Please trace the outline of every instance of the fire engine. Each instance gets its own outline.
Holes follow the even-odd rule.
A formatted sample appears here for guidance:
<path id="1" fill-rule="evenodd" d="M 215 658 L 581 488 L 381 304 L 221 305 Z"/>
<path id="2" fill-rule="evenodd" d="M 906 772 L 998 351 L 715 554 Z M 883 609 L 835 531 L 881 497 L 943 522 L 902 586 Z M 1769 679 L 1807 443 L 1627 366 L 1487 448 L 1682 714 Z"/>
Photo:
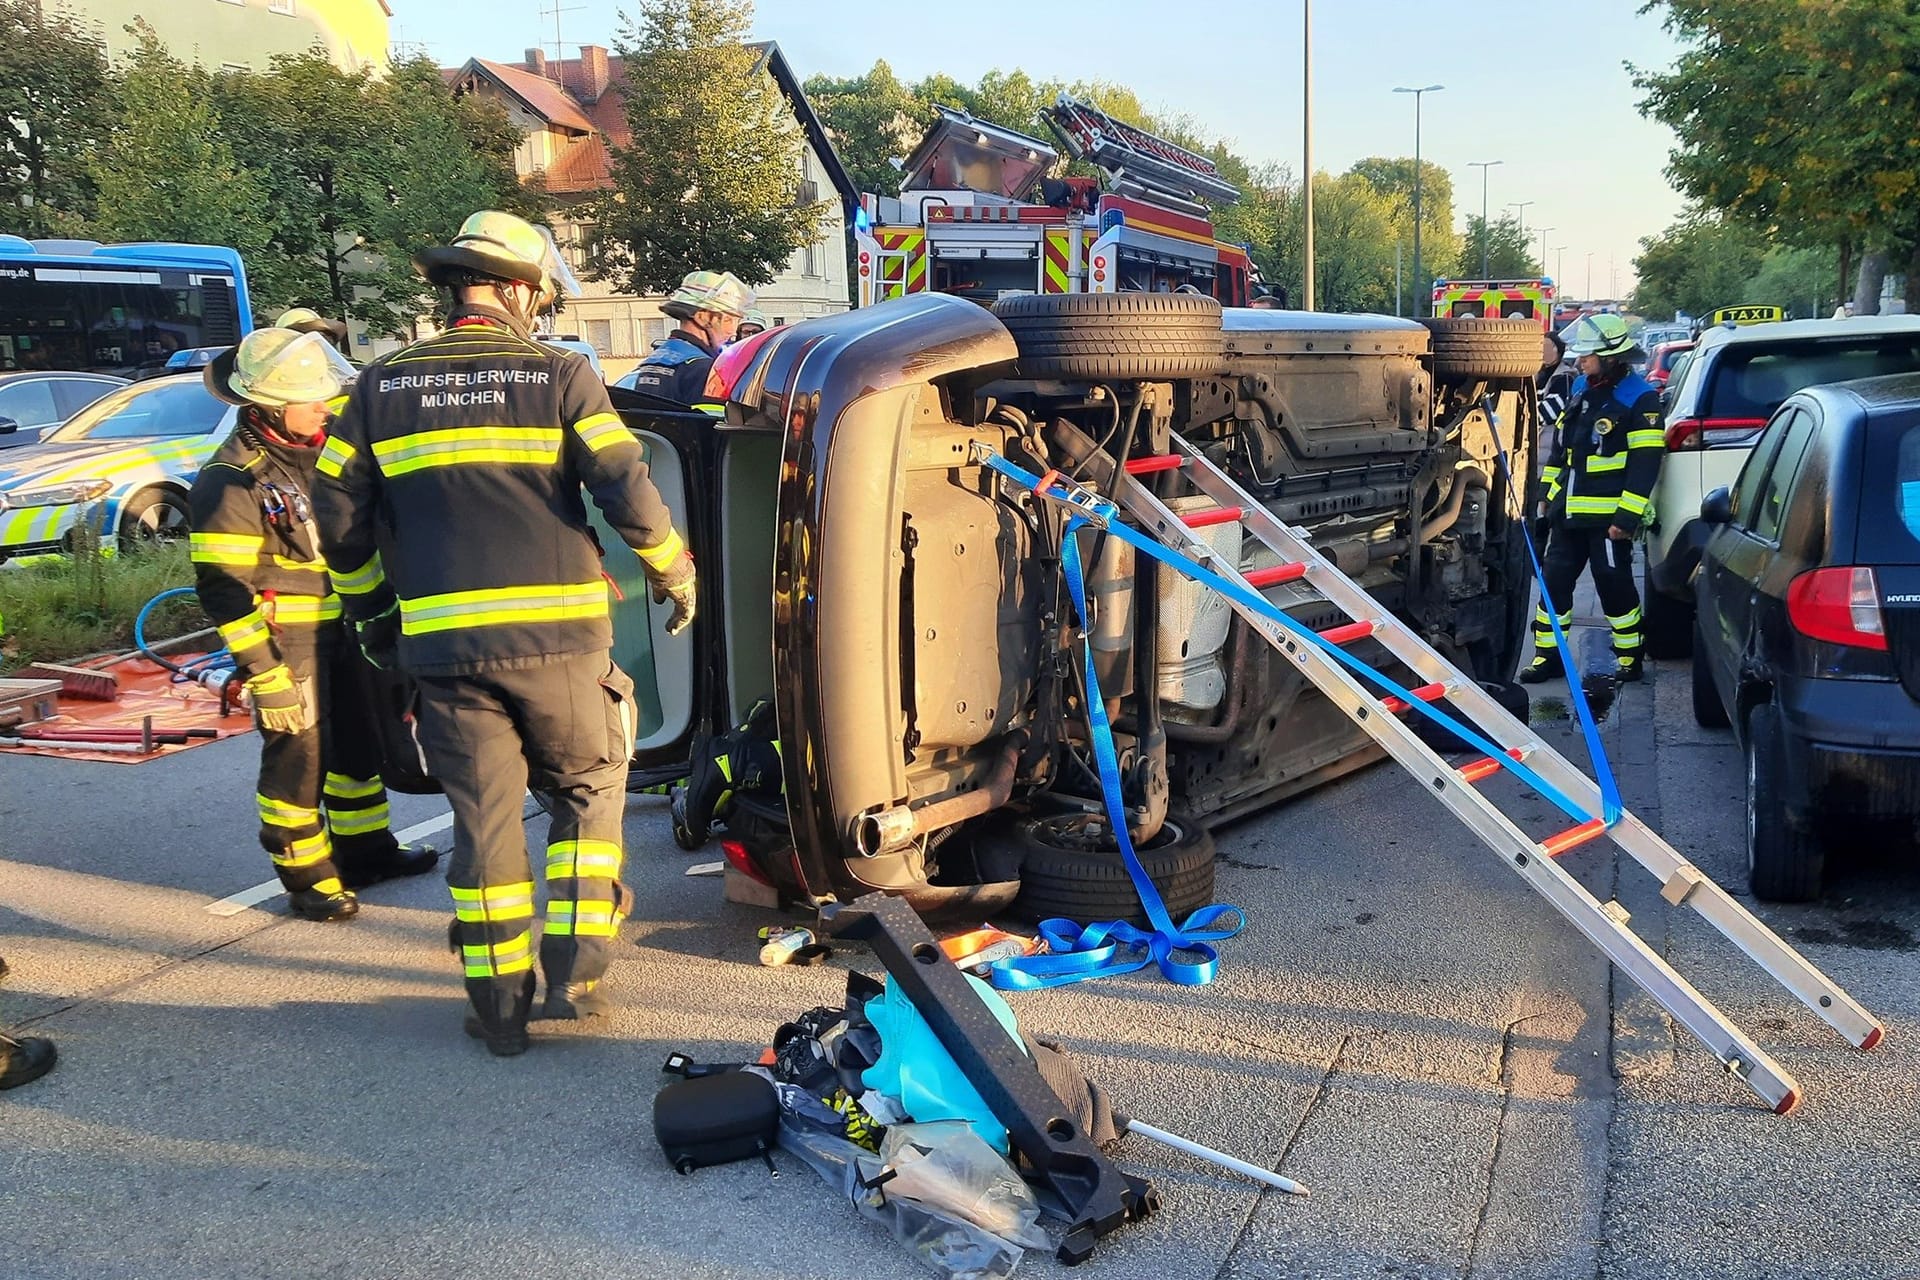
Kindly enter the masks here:
<path id="1" fill-rule="evenodd" d="M 1246 305 L 1256 277 L 1246 249 L 1216 239 L 1209 206 L 1229 204 L 1240 196 L 1210 159 L 1113 118 L 1064 93 L 1043 114 L 1070 156 L 1094 164 L 1105 176 L 1105 190 L 1098 179 L 1048 176 L 1060 157 L 1053 145 L 946 107 L 904 165 L 900 197 L 865 195 L 855 219 L 859 305 L 926 291 L 950 293 L 986 304 L 1014 293 L 1146 292 L 1199 291 L 1230 307 Z"/>
<path id="2" fill-rule="evenodd" d="M 1544 330 L 1551 325 L 1557 291 L 1553 280 L 1544 278 L 1509 280 L 1436 280 L 1433 289 L 1433 315 L 1437 317 L 1500 318 L 1520 318 L 1536 320 Z"/>

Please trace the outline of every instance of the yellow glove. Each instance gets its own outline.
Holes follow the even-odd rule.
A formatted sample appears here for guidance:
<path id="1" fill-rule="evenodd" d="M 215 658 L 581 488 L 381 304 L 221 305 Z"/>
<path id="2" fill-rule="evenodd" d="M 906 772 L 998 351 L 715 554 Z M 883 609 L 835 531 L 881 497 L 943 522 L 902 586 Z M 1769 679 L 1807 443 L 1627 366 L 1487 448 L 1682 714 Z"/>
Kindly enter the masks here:
<path id="1" fill-rule="evenodd" d="M 281 664 L 248 679 L 245 685 L 259 728 L 264 732 L 299 734 L 313 726 L 305 698 L 288 667 Z"/>

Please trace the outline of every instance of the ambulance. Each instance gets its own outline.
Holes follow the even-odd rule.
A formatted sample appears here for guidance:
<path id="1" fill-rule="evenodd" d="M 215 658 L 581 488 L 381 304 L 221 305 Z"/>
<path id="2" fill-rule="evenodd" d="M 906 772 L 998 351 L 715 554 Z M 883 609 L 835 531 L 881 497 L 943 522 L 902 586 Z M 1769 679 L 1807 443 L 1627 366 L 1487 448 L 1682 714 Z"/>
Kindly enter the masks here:
<path id="1" fill-rule="evenodd" d="M 1467 318 L 1521 318 L 1537 320 L 1544 331 L 1550 327 L 1555 309 L 1556 287 L 1550 278 L 1512 280 L 1436 280 L 1433 289 L 1433 316 L 1438 317 Z"/>
<path id="2" fill-rule="evenodd" d="M 1247 249 L 1216 239 L 1210 208 L 1234 202 L 1240 194 L 1209 159 L 1130 125 L 1063 93 L 1043 114 L 1070 156 L 1099 168 L 1102 178 L 1050 176 L 1061 152 L 1039 139 L 946 107 L 905 164 L 899 197 L 864 195 L 855 220 L 857 300 L 860 306 L 922 292 L 948 293 L 986 304 L 1017 293 L 1198 292 L 1229 306 L 1246 306 L 1256 277 Z"/>

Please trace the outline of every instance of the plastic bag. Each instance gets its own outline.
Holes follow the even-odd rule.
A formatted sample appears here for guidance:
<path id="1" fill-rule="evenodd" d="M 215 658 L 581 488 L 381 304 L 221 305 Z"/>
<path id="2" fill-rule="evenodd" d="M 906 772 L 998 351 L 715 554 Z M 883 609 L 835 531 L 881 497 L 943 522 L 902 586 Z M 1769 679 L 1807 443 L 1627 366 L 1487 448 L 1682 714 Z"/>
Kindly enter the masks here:
<path id="1" fill-rule="evenodd" d="M 1049 1239 L 1039 1227 L 1040 1208 L 1034 1194 L 1005 1157 L 994 1150 L 964 1120 L 900 1125 L 888 1129 L 880 1154 L 895 1176 L 884 1185 L 890 1195 L 907 1197 L 954 1214 L 1000 1237 L 1027 1248 L 1046 1248 Z"/>
<path id="2" fill-rule="evenodd" d="M 943 1280 L 1003 1280 L 1011 1275 L 1024 1255 L 1023 1248 L 937 1206 L 890 1192 L 893 1179 L 880 1186 L 868 1185 L 885 1171 L 881 1160 L 846 1140 L 798 1125 L 783 1116 L 779 1145 L 799 1156 L 831 1186 L 851 1201 L 862 1217 L 881 1226 L 912 1255 Z"/>

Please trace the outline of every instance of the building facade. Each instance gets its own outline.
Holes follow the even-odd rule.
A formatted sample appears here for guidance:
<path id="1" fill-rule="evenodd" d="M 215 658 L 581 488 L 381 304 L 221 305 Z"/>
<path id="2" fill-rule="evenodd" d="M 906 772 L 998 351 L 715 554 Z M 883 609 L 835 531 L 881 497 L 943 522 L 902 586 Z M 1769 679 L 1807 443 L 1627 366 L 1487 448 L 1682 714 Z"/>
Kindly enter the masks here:
<path id="1" fill-rule="evenodd" d="M 146 23 L 175 58 L 213 70 L 266 71 L 274 57 L 321 48 L 343 71 L 370 69 L 379 74 L 387 68 L 391 9 L 385 0 L 159 0 L 41 0 L 45 15 L 65 17 L 81 32 L 101 42 L 111 61 L 120 61 L 137 43 L 127 28 L 138 19 Z"/>
<path id="2" fill-rule="evenodd" d="M 623 61 L 601 46 L 585 45 L 576 59 L 550 59 L 534 48 L 518 64 L 475 59 L 443 73 L 458 92 L 476 92 L 501 103 L 522 136 L 515 167 L 523 181 L 539 179 L 558 206 L 550 221 L 580 280 L 586 296 L 570 301 L 558 327 L 595 347 L 609 382 L 632 368 L 669 332 L 673 324 L 659 309 L 660 298 L 618 293 L 610 284 L 588 280 L 582 251 L 583 225 L 568 210 L 611 185 L 611 148 L 631 145 L 622 93 Z M 759 307 L 775 325 L 848 309 L 850 300 L 845 247 L 847 209 L 857 206 L 857 194 L 777 46 L 770 42 L 752 46 L 762 53 L 762 64 L 793 108 L 805 138 L 799 172 L 801 200 L 832 202 L 819 240 L 797 251 L 773 281 L 757 289 Z"/>

